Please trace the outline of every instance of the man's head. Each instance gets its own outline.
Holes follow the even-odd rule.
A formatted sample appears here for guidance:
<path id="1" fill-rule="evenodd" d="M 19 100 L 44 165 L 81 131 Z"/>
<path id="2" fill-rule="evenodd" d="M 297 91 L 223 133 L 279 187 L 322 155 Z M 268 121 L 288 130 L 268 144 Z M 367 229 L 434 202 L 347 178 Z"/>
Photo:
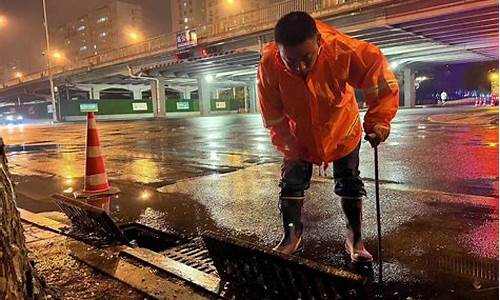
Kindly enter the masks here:
<path id="1" fill-rule="evenodd" d="M 274 33 L 275 41 L 278 47 L 282 59 L 289 70 L 298 75 L 305 76 L 312 68 L 317 59 L 321 40 L 314 19 L 305 12 L 291 12 L 280 19 L 275 27 Z"/>

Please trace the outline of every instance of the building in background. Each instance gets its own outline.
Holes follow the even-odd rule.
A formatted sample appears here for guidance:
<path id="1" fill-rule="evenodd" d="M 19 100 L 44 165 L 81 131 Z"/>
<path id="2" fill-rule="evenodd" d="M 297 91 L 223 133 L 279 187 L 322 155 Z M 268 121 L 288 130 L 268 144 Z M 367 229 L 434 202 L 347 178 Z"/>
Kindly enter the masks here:
<path id="1" fill-rule="evenodd" d="M 141 6 L 123 1 L 115 1 L 106 5 L 99 7 L 76 19 L 51 30 L 51 37 L 54 51 L 61 51 L 64 55 L 65 59 L 72 60 L 89 57 L 95 55 L 123 46 L 141 41 L 145 35 L 143 24 L 143 12 Z"/>
<path id="2" fill-rule="evenodd" d="M 171 0 L 171 19 L 172 25 L 171 27 L 173 32 L 177 32 L 185 30 L 190 29 L 199 25 L 206 23 L 206 0 Z"/>
<path id="3" fill-rule="evenodd" d="M 201 24 L 208 24 L 216 22 L 224 18 L 234 15 L 265 7 L 284 0 L 171 0 L 172 30 L 176 32 L 194 28 Z"/>

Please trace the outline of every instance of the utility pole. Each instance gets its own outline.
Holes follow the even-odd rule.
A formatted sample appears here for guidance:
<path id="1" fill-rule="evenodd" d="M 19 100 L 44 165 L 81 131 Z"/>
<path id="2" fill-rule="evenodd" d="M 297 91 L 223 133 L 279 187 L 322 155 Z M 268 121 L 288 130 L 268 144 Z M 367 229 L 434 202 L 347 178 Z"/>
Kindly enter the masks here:
<path id="1" fill-rule="evenodd" d="M 57 112 L 55 95 L 54 90 L 54 85 L 51 67 L 50 57 L 51 55 L 50 48 L 49 33 L 48 26 L 47 13 L 46 4 L 46 0 L 42 0 L 43 9 L 44 23 L 45 31 L 46 43 L 46 47 L 47 67 L 48 67 L 47 71 L 49 79 L 51 96 L 52 104 L 52 111 L 53 121 L 56 122 L 58 121 L 58 117 Z"/>

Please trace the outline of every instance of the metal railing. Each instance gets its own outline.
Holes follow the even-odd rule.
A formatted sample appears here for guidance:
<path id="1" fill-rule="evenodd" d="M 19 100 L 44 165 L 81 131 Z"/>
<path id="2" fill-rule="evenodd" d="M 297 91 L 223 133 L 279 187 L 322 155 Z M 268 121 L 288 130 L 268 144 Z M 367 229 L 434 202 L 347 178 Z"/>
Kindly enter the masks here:
<path id="1" fill-rule="evenodd" d="M 198 35 L 198 40 L 202 42 L 209 42 L 225 36 L 235 36 L 267 29 L 271 28 L 280 17 L 287 13 L 294 11 L 304 11 L 312 13 L 330 9 L 348 3 L 356 3 L 362 6 L 369 3 L 372 4 L 378 1 L 370 0 L 292 0 L 288 1 L 280 2 L 270 6 L 223 18 L 214 23 L 202 25 L 195 28 Z M 63 66 L 56 66 L 51 69 L 53 75 L 56 76 L 70 71 L 88 69 L 98 66 L 104 66 L 125 59 L 130 59 L 130 60 L 157 53 L 167 53 L 176 49 L 176 32 L 161 35 L 145 41 L 115 49 L 100 54 L 76 61 L 71 64 Z M 42 79 L 48 76 L 47 70 L 26 74 L 21 78 L 12 79 L 3 83 L 4 88 L 39 79 Z M 379 0 L 379 2 L 384 2 L 384 0 Z"/>

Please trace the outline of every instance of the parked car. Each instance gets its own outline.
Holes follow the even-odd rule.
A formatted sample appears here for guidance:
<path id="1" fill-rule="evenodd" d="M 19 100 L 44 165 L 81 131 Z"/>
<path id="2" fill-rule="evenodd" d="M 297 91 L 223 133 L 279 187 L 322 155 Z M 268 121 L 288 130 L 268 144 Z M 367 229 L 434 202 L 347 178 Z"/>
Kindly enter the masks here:
<path id="1" fill-rule="evenodd" d="M 0 120 L 3 125 L 7 125 L 11 124 L 14 125 L 23 124 L 24 120 L 24 118 L 21 114 L 15 113 L 11 113 L 5 112 L 7 113 L 0 114 Z"/>

